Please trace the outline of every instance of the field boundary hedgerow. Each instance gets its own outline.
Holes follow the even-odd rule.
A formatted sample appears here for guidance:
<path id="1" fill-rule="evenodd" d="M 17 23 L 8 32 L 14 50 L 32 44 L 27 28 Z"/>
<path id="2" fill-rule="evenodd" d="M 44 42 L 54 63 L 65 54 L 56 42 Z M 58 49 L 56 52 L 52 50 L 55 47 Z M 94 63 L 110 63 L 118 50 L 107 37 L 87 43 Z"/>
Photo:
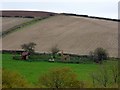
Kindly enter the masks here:
<path id="1" fill-rule="evenodd" d="M 9 29 L 5 31 L 0 34 L 0 37 L 4 37 L 3 38 L 7 35 L 15 31 L 19 30 L 28 26 L 36 23 L 40 21 L 48 18 L 52 16 L 46 16 L 48 17 L 36 18 L 34 19 L 23 23 L 15 26 L 11 28 L 9 28 Z"/>
<path id="2" fill-rule="evenodd" d="M 42 62 L 40 61 L 48 62 L 52 62 L 56 63 L 54 62 L 61 63 L 65 63 L 78 64 L 82 64 L 80 63 L 86 64 L 95 63 L 95 59 L 94 61 L 89 55 L 79 55 L 67 53 L 64 53 L 64 55 L 69 55 L 70 58 L 65 60 L 63 58 L 60 53 L 56 54 L 54 60 L 55 61 L 50 61 L 53 57 L 52 58 L 52 53 L 38 52 L 40 53 L 36 52 L 34 54 L 30 55 L 28 59 L 27 60 L 23 60 L 21 55 L 23 55 L 21 54 L 25 51 L 20 50 L 22 51 L 18 50 L 19 51 L 13 50 L 4 50 L 0 52 L 2 52 L 2 54 L 11 54 L 13 59 L 13 60 L 17 60 L 20 61 L 18 60 L 22 61 L 21 60 L 29 62 Z M 115 61 L 119 59 L 111 57 L 109 58 L 110 62 L 111 60 Z M 105 59 L 104 61 L 106 61 Z"/>

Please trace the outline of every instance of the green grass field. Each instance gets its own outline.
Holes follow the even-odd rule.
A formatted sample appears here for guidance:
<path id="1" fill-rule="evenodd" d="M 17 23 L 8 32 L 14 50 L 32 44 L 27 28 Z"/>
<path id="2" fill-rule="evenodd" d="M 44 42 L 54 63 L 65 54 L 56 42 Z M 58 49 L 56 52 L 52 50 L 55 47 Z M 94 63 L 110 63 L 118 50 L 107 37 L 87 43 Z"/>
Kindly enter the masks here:
<path id="1" fill-rule="evenodd" d="M 83 81 L 90 82 L 92 81 L 90 75 L 91 72 L 97 70 L 97 66 L 98 68 L 99 64 L 94 64 L 96 63 L 90 64 L 72 64 L 68 63 L 70 64 L 66 63 L 48 62 L 30 62 L 19 60 L 14 60 L 12 59 L 12 55 L 10 54 L 2 54 L 3 59 L 2 60 L 2 64 L 3 68 L 4 68 L 14 71 L 18 72 L 24 77 L 28 80 L 28 82 L 32 83 L 36 83 L 38 79 L 40 76 L 41 75 L 44 73 L 48 72 L 49 70 L 50 69 L 58 67 L 68 67 L 72 69 L 78 76 L 78 79 Z M 109 62 L 111 61 L 107 62 L 108 64 L 112 62 L 116 62 L 114 61 Z"/>

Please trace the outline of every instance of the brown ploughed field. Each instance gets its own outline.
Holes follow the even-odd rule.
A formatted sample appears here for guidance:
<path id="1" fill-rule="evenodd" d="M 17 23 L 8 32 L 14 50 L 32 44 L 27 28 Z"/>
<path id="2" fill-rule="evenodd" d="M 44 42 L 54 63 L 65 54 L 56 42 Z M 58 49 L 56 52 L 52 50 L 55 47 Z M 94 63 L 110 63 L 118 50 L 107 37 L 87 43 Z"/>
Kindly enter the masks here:
<path id="1" fill-rule="evenodd" d="M 21 24 L 25 22 L 27 22 L 33 19 L 29 18 L 22 18 L 8 17 L 3 17 L 2 20 L 2 30 L 3 32 L 6 31 L 11 28 L 17 25 Z"/>
<path id="2" fill-rule="evenodd" d="M 31 42 L 35 42 L 37 45 L 35 49 L 36 51 L 43 52 L 49 52 L 51 47 L 57 44 L 59 49 L 62 50 L 67 53 L 80 54 L 80 55 L 89 54 L 89 52 L 99 47 L 103 47 L 104 48 L 109 52 L 110 56 L 114 56 L 116 57 L 118 53 L 118 23 L 114 21 L 103 20 L 87 18 L 83 17 L 72 16 L 58 15 L 57 15 L 41 21 L 29 26 L 12 33 L 3 38 L 3 50 L 19 50 L 21 49 L 21 45 L 27 43 Z"/>

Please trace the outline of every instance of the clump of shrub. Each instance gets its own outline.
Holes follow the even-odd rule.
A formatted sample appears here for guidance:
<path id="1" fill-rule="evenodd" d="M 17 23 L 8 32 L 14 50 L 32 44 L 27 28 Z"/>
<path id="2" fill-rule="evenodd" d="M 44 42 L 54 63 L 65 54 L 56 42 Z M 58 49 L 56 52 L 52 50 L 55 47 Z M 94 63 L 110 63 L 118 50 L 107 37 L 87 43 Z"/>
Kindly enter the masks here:
<path id="1" fill-rule="evenodd" d="M 47 73 L 41 76 L 38 81 L 38 85 L 41 86 L 41 85 L 47 88 L 83 88 L 84 87 L 84 83 L 79 81 L 78 79 L 77 81 L 77 77 L 76 74 L 71 71 L 71 69 L 67 68 L 56 68 L 52 70 L 51 70 Z"/>
<path id="2" fill-rule="evenodd" d="M 89 55 L 91 59 L 92 59 L 97 63 L 102 63 L 103 60 L 107 60 L 109 56 L 108 55 L 107 51 L 104 49 L 100 47 L 98 49 L 97 47 L 94 51 L 90 51 Z"/>
<path id="3" fill-rule="evenodd" d="M 2 87 L 5 88 L 24 88 L 28 87 L 28 83 L 27 82 L 19 73 L 8 70 L 4 69 L 2 71 Z"/>
<path id="4" fill-rule="evenodd" d="M 109 65 L 103 64 L 104 65 L 100 65 L 100 66 L 97 70 L 97 71 L 91 73 L 91 76 L 94 88 L 95 87 L 101 87 L 105 88 L 108 87 L 106 88 L 113 87 L 115 88 L 118 87 L 118 82 L 119 84 L 118 79 L 119 79 L 118 72 L 118 67 L 117 63 L 113 63 Z"/>

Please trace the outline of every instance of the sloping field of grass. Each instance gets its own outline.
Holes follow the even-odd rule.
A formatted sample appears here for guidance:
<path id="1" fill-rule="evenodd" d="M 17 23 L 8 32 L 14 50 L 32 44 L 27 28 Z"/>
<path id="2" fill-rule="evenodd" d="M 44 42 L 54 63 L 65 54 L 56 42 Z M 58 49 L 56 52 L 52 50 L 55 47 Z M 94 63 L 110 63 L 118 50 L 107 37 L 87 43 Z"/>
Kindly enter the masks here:
<path id="1" fill-rule="evenodd" d="M 20 60 L 13 60 L 12 58 L 12 54 L 2 54 L 3 59 L 2 60 L 2 64 L 3 68 L 8 69 L 8 70 L 20 73 L 30 84 L 35 85 L 37 82 L 39 77 L 43 75 L 43 74 L 48 72 L 50 70 L 56 68 L 60 68 L 67 67 L 72 69 L 74 73 L 76 73 L 78 77 L 78 78 L 80 81 L 84 81 L 85 83 L 90 84 L 87 86 L 92 85 L 92 79 L 90 75 L 92 72 L 96 72 L 96 69 L 97 71 L 100 65 L 98 64 L 73 64 L 63 63 L 47 62 L 32 62 Z M 117 63 L 117 61 L 107 61 L 102 64 L 110 65 L 112 64 L 113 66 L 113 63 Z M 108 70 L 109 72 L 109 69 Z"/>
<path id="2" fill-rule="evenodd" d="M 91 81 L 90 72 L 95 71 L 97 69 L 98 65 L 99 64 L 72 64 L 62 63 L 42 62 L 30 62 L 24 61 L 14 60 L 12 59 L 12 55 L 10 54 L 3 54 L 3 58 L 2 63 L 3 68 L 4 68 L 14 71 L 18 72 L 28 80 L 29 82 L 34 83 L 37 81 L 40 76 L 41 75 L 49 71 L 50 69 L 60 67 L 68 67 L 72 69 L 78 76 L 79 80 L 86 81 L 92 82 Z"/>
<path id="3" fill-rule="evenodd" d="M 118 39 L 118 29 L 117 22 L 104 20 L 94 19 L 82 17 L 68 16 L 61 15 L 57 15 L 39 22 L 35 24 L 28 27 L 26 27 L 19 31 L 15 32 L 12 33 L 3 38 L 3 50 L 17 50 L 21 49 L 21 44 L 27 43 L 30 42 L 34 42 L 37 44 L 36 49 L 36 51 L 43 52 L 49 52 L 51 47 L 57 44 L 59 49 L 62 50 L 67 53 L 73 53 L 82 55 L 87 54 L 91 51 L 99 47 L 101 47 L 105 48 L 108 52 L 110 56 L 112 56 L 116 57 L 118 53 L 118 43 L 117 45 Z"/>

